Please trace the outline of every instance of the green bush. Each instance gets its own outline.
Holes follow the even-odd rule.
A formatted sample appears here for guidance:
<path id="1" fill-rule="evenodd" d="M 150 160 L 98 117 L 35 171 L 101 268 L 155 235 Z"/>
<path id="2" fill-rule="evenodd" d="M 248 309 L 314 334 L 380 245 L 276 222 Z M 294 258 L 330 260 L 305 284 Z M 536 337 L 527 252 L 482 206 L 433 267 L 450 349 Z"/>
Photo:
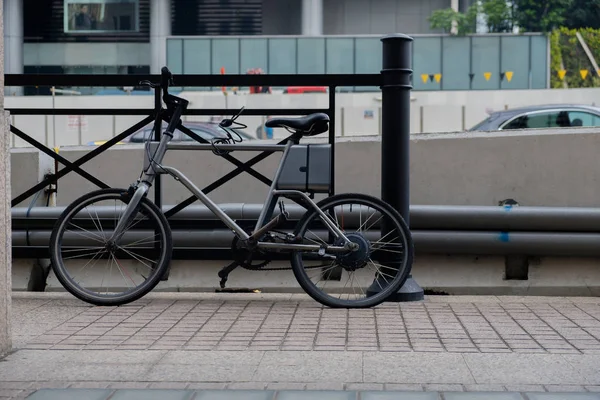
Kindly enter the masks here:
<path id="1" fill-rule="evenodd" d="M 569 88 L 600 87 L 600 78 L 598 75 L 576 36 L 576 32 L 579 31 L 585 41 L 591 52 L 595 57 L 600 54 L 600 29 L 585 28 L 577 30 L 563 27 L 553 31 L 550 35 L 551 71 L 551 88 L 563 88 L 563 82 L 559 77 L 558 72 L 561 68 L 561 59 L 567 74 L 563 77 Z M 588 70 L 588 75 L 584 80 L 579 71 L 584 69 Z M 600 62 L 597 57 L 596 62 Z"/>

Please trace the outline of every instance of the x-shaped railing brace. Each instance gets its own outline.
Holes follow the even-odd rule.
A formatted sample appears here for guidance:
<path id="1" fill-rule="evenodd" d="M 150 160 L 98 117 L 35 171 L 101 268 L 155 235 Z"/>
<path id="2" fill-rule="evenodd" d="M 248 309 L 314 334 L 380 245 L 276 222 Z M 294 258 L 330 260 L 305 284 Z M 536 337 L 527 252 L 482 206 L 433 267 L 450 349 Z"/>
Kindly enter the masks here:
<path id="1" fill-rule="evenodd" d="M 97 178 L 80 168 L 81 165 L 94 158 L 123 139 L 145 126 L 154 119 L 154 116 L 148 116 L 139 122 L 90 152 L 73 162 L 66 159 L 12 125 L 10 126 L 10 130 L 16 135 L 66 167 L 40 182 L 11 201 L 11 207 L 13 207 L 45 187 L 51 184 L 56 183 L 58 179 L 73 171 L 95 184 L 101 188 L 108 188 L 109 186 Z"/>
<path id="2" fill-rule="evenodd" d="M 61 156 L 14 126 L 10 125 L 10 131 L 66 167 L 50 176 L 18 196 L 11 201 L 11 207 L 13 207 L 45 187 L 57 182 L 60 178 L 73 171 L 101 188 L 109 188 L 107 184 L 82 169 L 81 166 L 128 136 L 155 120 L 156 114 L 147 116 L 147 117 L 87 154 L 72 162 Z M 271 185 L 272 181 L 251 167 L 271 155 L 275 151 L 264 151 L 246 162 L 243 162 L 228 154 L 223 154 L 222 157 L 234 164 L 237 168 L 208 185 L 202 191 L 207 194 L 218 188 L 241 173 L 246 172 L 267 185 Z M 165 216 L 168 218 L 180 211 L 197 200 L 196 196 L 192 196 L 165 212 Z M 177 128 L 195 140 L 201 143 L 210 143 L 186 127 L 180 122 Z M 163 114 L 162 119 L 169 123 L 169 117 Z M 277 144 L 284 144 L 288 139 L 284 139 Z"/>

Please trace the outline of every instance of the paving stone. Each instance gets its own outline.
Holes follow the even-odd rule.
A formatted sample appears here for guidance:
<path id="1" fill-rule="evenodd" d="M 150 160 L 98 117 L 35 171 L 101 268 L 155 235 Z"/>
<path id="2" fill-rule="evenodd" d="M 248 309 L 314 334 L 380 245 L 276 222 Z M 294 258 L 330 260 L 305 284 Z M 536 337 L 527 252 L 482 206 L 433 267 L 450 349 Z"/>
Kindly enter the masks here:
<path id="1" fill-rule="evenodd" d="M 33 382 L 30 387 L 32 389 L 64 389 L 69 387 L 71 383 L 70 382 L 62 381 L 39 381 L 37 382 Z"/>
<path id="2" fill-rule="evenodd" d="M 276 382 L 274 383 L 268 383 L 267 385 L 267 389 L 270 390 L 275 390 L 279 391 L 284 390 L 305 390 L 307 384 L 303 383 L 289 382 Z"/>
<path id="3" fill-rule="evenodd" d="M 576 385 L 544 385 L 545 389 L 549 392 L 586 392 L 586 390 L 584 386 Z"/>
<path id="4" fill-rule="evenodd" d="M 464 390 L 463 386 L 459 384 L 426 384 L 425 387 L 425 391 L 451 392 L 463 392 Z"/>
<path id="5" fill-rule="evenodd" d="M 149 386 L 149 382 L 112 382 L 108 387 L 108 388 L 115 389 L 144 389 L 148 387 Z"/>
<path id="6" fill-rule="evenodd" d="M 163 389 L 119 389 L 109 398 L 112 400 L 187 400 L 191 399 L 195 392 L 191 390 Z"/>
<path id="7" fill-rule="evenodd" d="M 356 400 L 356 392 L 332 391 L 283 391 L 277 393 L 277 400 L 305 400 L 309 399 L 330 400 Z M 365 398 L 363 394 L 363 399 Z"/>
<path id="8" fill-rule="evenodd" d="M 225 389 L 227 385 L 226 383 L 208 382 L 191 382 L 190 384 L 189 382 L 187 389 L 206 390 L 220 390 Z"/>
<path id="9" fill-rule="evenodd" d="M 385 383 L 384 387 L 386 391 L 423 391 L 424 389 L 423 385 L 417 384 L 395 384 Z"/>
<path id="10" fill-rule="evenodd" d="M 596 393 L 526 393 L 529 400 L 600 400 L 600 395 Z"/>
<path id="11" fill-rule="evenodd" d="M 147 387 L 150 389 L 187 389 L 189 385 L 187 382 L 153 382 Z"/>
<path id="12" fill-rule="evenodd" d="M 559 382 L 563 384 L 581 384 L 592 383 L 588 378 L 587 374 L 591 375 L 592 371 L 588 364 L 581 365 L 581 371 L 577 370 L 571 361 L 565 358 L 570 356 L 548 354 L 529 354 L 523 353 L 517 354 L 513 353 L 504 355 L 484 354 L 464 354 L 463 356 L 477 383 L 501 383 L 508 382 L 512 384 L 550 384 Z"/>
<path id="13" fill-rule="evenodd" d="M 4 382 L 0 382 L 0 389 L 15 389 L 22 390 L 30 388 L 32 386 L 32 382 L 26 382 L 20 381 L 22 382 L 16 381 L 18 382 L 2 381 Z"/>
<path id="14" fill-rule="evenodd" d="M 382 384 L 366 383 L 349 383 L 345 385 L 345 390 L 352 391 L 379 391 L 384 390 L 384 385 Z"/>
<path id="15" fill-rule="evenodd" d="M 452 384 L 457 382 L 468 383 L 476 383 L 464 359 L 465 355 L 450 353 L 435 354 L 415 353 L 363 353 L 363 373 L 365 382 L 390 383 L 421 383 L 432 382 Z"/>
<path id="16" fill-rule="evenodd" d="M 361 392 L 360 396 L 361 400 L 439 400 L 441 396 L 437 393 L 433 392 L 418 392 L 414 391 L 402 392 L 397 391 L 395 392 Z"/>
<path id="17" fill-rule="evenodd" d="M 499 392 L 506 391 L 506 388 L 502 385 L 480 384 L 466 384 L 468 385 L 464 385 L 465 389 L 465 391 L 470 392 Z"/>
<path id="18" fill-rule="evenodd" d="M 235 382 L 227 385 L 227 389 L 238 390 L 265 390 L 268 383 L 264 382 Z"/>
<path id="19" fill-rule="evenodd" d="M 532 385 L 522 384 L 518 385 L 509 384 L 505 385 L 505 386 L 508 392 L 545 392 L 544 386 L 540 385 Z"/>
<path id="20" fill-rule="evenodd" d="M 314 382 L 310 383 L 306 383 L 306 390 L 311 391 L 323 391 L 340 390 L 344 390 L 344 384 L 338 382 L 334 383 L 330 382 Z"/>
<path id="21" fill-rule="evenodd" d="M 108 388 L 111 383 L 109 382 L 105 382 L 99 381 L 101 382 L 93 381 L 84 381 L 82 382 L 77 382 L 73 383 L 68 387 L 71 388 L 78 388 L 99 389 L 104 389 Z"/>
<path id="22" fill-rule="evenodd" d="M 2 388 L 1 385 L 2 385 L 0 382 L 0 398 L 11 397 L 15 397 L 21 393 L 24 391 L 20 389 L 12 389 Z"/>
<path id="23" fill-rule="evenodd" d="M 273 391 L 244 390 L 243 390 L 207 390 L 203 391 L 198 391 L 193 400 L 272 400 L 274 393 Z"/>
<path id="24" fill-rule="evenodd" d="M 104 400 L 108 399 L 110 395 L 114 391 L 106 389 L 40 389 L 31 394 L 27 399 L 30 400 Z"/>
<path id="25" fill-rule="evenodd" d="M 451 392 L 446 392 L 443 394 L 445 400 L 511 400 L 523 400 L 522 394 L 513 392 L 512 393 L 504 392 L 506 393 L 498 392 L 469 392 L 465 393 Z"/>

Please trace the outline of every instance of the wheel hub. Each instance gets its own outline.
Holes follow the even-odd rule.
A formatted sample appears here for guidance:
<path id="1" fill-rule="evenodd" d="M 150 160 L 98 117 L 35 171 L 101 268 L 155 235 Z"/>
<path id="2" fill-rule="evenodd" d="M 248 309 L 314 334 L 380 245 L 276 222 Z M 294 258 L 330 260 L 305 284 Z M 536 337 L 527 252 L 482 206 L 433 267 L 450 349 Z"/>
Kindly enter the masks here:
<path id="1" fill-rule="evenodd" d="M 112 241 L 105 243 L 105 250 L 111 253 L 114 253 L 117 249 L 118 247 L 116 243 Z"/>
<path id="2" fill-rule="evenodd" d="M 353 271 L 361 268 L 365 266 L 369 258 L 371 247 L 370 242 L 360 233 L 345 234 L 349 241 L 356 244 L 359 247 L 353 251 L 341 254 L 336 257 L 339 264 L 345 269 L 349 271 Z M 344 241 L 342 238 L 335 242 L 337 246 L 344 246 Z"/>

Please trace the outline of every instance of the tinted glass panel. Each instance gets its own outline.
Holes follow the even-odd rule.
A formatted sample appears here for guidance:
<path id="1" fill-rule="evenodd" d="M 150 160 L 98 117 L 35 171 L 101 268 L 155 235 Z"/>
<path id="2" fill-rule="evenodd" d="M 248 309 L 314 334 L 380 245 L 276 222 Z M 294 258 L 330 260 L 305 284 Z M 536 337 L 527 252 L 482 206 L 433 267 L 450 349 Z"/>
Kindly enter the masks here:
<path id="1" fill-rule="evenodd" d="M 64 32 L 71 32 L 101 33 L 106 32 L 127 32 L 138 31 L 139 27 L 138 6 L 139 8 L 138 0 L 89 0 L 85 1 L 69 0 L 65 0 L 64 9 Z"/>

